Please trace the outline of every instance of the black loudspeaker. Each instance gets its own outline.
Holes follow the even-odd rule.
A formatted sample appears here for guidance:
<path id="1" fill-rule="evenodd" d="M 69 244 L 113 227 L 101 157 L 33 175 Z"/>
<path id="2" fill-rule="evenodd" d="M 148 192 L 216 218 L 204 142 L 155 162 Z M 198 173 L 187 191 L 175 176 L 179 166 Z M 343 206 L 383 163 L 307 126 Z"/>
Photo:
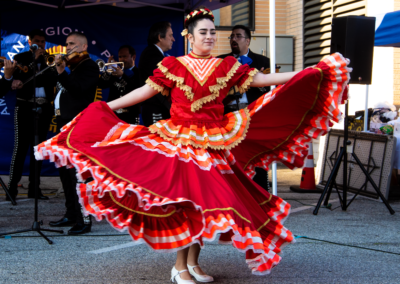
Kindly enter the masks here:
<path id="1" fill-rule="evenodd" d="M 375 32 L 375 17 L 353 16 L 349 16 L 345 17 L 332 18 L 331 52 L 332 53 L 339 52 L 346 58 L 350 58 L 350 65 L 348 65 L 354 69 L 351 75 L 350 83 L 355 84 L 371 84 L 372 78 L 373 55 Z"/>

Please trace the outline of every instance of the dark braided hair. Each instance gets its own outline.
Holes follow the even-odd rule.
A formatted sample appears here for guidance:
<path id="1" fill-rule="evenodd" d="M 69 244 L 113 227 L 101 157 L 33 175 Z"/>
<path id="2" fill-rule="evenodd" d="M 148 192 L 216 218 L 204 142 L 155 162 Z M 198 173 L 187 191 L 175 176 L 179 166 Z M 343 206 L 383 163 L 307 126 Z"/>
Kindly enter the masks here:
<path id="1" fill-rule="evenodd" d="M 210 21 L 214 22 L 214 17 L 211 11 L 207 8 L 203 7 L 198 7 L 200 8 L 195 9 L 187 15 L 186 20 L 185 18 L 184 27 L 189 31 L 187 32 L 193 35 L 194 35 L 194 30 L 200 20 L 207 19 L 212 20 Z"/>

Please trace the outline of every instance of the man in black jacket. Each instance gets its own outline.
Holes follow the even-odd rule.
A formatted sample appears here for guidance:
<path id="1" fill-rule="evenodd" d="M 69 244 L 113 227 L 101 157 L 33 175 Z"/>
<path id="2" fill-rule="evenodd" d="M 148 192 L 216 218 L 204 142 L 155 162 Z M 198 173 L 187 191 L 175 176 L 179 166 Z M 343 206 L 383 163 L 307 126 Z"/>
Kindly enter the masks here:
<path id="1" fill-rule="evenodd" d="M 162 61 L 164 57 L 169 56 L 166 52 L 172 49 L 173 42 L 175 41 L 171 27 L 170 22 L 160 22 L 153 25 L 150 29 L 147 41 L 148 41 L 148 45 L 141 54 L 139 65 L 140 74 L 142 79 L 142 85 L 151 76 L 153 75 L 153 71 L 157 68 L 157 64 Z M 149 126 L 160 120 L 170 118 L 170 113 L 171 103 L 166 96 L 163 96 L 160 92 L 158 94 L 147 100 L 142 103 L 142 117 L 144 125 L 148 127 Z"/>
<path id="2" fill-rule="evenodd" d="M 118 57 L 118 61 L 124 63 L 124 70 L 118 67 L 113 67 L 114 71 L 110 74 L 106 72 L 103 73 L 99 80 L 98 85 L 99 88 L 110 88 L 108 99 L 108 102 L 119 98 L 132 91 L 137 88 L 141 87 L 141 80 L 139 70 L 135 65 L 136 52 L 134 48 L 129 45 L 124 45 L 119 48 Z M 130 124 L 139 124 L 140 105 L 138 104 L 133 106 L 122 109 L 114 110 L 118 118 Z M 108 63 L 114 62 L 113 56 L 108 57 Z"/>
<path id="3" fill-rule="evenodd" d="M 224 58 L 228 56 L 233 56 L 238 59 L 239 62 L 243 64 L 247 64 L 251 67 L 262 71 L 270 67 L 270 60 L 266 57 L 252 52 L 249 48 L 251 37 L 250 31 L 248 27 L 241 25 L 237 25 L 233 27 L 231 35 L 229 38 L 232 51 L 231 53 L 218 56 L 220 58 Z M 225 107 L 225 113 L 232 112 L 237 110 L 246 108 L 250 104 L 269 91 L 270 87 L 259 88 L 255 87 L 250 89 L 242 95 L 237 90 L 233 89 L 234 95 L 232 96 L 227 96 L 224 101 Z M 256 174 L 253 180 L 258 184 L 267 190 L 269 189 L 268 174 L 266 171 L 260 168 L 256 168 Z"/>
<path id="4" fill-rule="evenodd" d="M 56 95 L 54 103 L 58 131 L 94 101 L 96 92 L 99 73 L 99 69 L 96 63 L 88 57 L 78 63 L 68 66 L 72 73 L 68 74 L 65 70 L 66 64 L 64 60 L 62 64 L 56 65 L 58 76 Z M 60 177 L 63 187 L 66 200 L 66 212 L 63 218 L 54 222 L 50 222 L 50 226 L 64 226 L 76 224 L 68 231 L 69 235 L 83 234 L 91 231 L 91 222 L 90 217 L 83 217 L 76 189 L 77 181 L 75 169 L 67 169 L 63 167 L 59 169 Z M 86 51 L 88 46 L 86 36 L 78 32 L 73 32 L 68 35 L 66 42 L 66 50 L 68 54 L 72 49 L 76 52 L 81 52 Z M 55 57 L 57 63 L 59 55 Z"/>
<path id="5" fill-rule="evenodd" d="M 37 106 L 42 110 L 38 114 L 39 118 L 38 123 L 39 142 L 46 140 L 47 135 L 53 114 L 53 108 L 51 104 L 54 97 L 54 88 L 56 84 L 56 72 L 51 68 L 36 77 L 34 91 L 33 80 L 27 81 L 30 78 L 37 72 L 47 67 L 43 55 L 45 51 L 45 33 L 40 30 L 34 30 L 30 32 L 28 42 L 31 47 L 35 43 L 39 48 L 33 53 L 29 51 L 18 54 L 14 56 L 14 60 L 24 66 L 28 66 L 28 72 L 25 73 L 20 70 L 15 71 L 13 75 L 12 89 L 17 90 L 16 97 L 16 103 L 14 117 L 14 148 L 10 168 L 9 192 L 15 198 L 18 193 L 17 187 L 22 175 L 23 165 L 29 148 L 30 150 L 29 185 L 28 194 L 28 198 L 34 198 L 35 180 L 35 165 L 39 166 L 39 176 L 42 163 L 41 161 L 35 161 L 33 147 L 35 146 L 34 137 L 34 129 L 35 115 L 33 108 L 35 98 Z M 49 198 L 39 191 L 39 199 L 45 200 Z M 40 182 L 40 177 L 38 176 L 38 185 Z"/>

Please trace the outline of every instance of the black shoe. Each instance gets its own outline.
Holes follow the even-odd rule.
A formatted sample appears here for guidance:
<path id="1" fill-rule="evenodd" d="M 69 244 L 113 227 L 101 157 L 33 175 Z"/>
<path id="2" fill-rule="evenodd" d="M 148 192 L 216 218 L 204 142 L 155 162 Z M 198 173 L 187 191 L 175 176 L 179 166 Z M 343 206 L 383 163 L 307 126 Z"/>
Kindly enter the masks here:
<path id="1" fill-rule="evenodd" d="M 70 218 L 64 217 L 57 221 L 53 221 L 49 222 L 49 225 L 53 227 L 57 227 L 70 226 L 75 224 L 76 223 L 76 219 L 74 219 Z"/>
<path id="2" fill-rule="evenodd" d="M 78 235 L 87 233 L 91 232 L 91 224 L 85 224 L 77 223 L 76 225 L 71 228 L 68 232 L 68 235 Z"/>
<path id="3" fill-rule="evenodd" d="M 9 193 L 14 201 L 16 200 L 16 197 L 18 193 L 18 190 L 12 190 L 14 191 L 9 191 Z M 6 201 L 11 201 L 11 200 L 7 194 L 6 195 Z"/>
<path id="4" fill-rule="evenodd" d="M 47 196 L 45 196 L 41 193 L 39 193 L 38 196 L 38 200 L 49 200 L 49 197 Z M 28 193 L 28 198 L 35 198 L 35 194 L 34 193 L 32 194 Z"/>
<path id="5" fill-rule="evenodd" d="M 10 194 L 11 196 L 14 201 L 16 201 L 16 195 L 17 197 L 16 193 L 15 195 L 11 193 Z M 11 201 L 10 197 L 7 195 L 6 196 L 6 201 Z"/>

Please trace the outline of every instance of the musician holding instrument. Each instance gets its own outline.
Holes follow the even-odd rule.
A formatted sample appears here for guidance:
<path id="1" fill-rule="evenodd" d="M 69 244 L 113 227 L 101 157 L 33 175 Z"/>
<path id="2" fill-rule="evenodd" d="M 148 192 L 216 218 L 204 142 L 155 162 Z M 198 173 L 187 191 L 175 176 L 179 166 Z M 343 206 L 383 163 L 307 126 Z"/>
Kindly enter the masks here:
<path id="1" fill-rule="evenodd" d="M 103 75 L 99 78 L 98 87 L 103 88 L 110 88 L 109 95 L 107 101 L 108 102 L 112 101 L 121 97 L 137 88 L 141 87 L 141 80 L 139 70 L 135 65 L 136 51 L 131 45 L 124 45 L 119 48 L 118 55 L 118 61 L 123 64 L 123 69 L 121 64 L 116 64 L 112 55 L 108 59 L 108 63 L 110 68 L 108 72 L 107 69 L 103 70 Z M 139 124 L 140 104 L 129 107 L 120 109 L 114 111 L 118 118 L 130 124 Z M 97 61 L 100 68 L 105 62 L 101 60 Z"/>
<path id="2" fill-rule="evenodd" d="M 62 56 L 58 54 L 55 58 L 55 66 L 58 74 L 56 96 L 54 103 L 57 126 L 58 131 L 94 101 L 96 92 L 99 75 L 99 69 L 96 63 L 90 57 L 87 51 L 88 43 L 86 36 L 79 32 L 72 32 L 67 36 L 66 43 L 66 47 L 67 55 Z M 76 190 L 77 181 L 75 168 L 69 169 L 62 167 L 59 170 L 61 180 L 66 200 L 66 212 L 60 220 L 49 222 L 50 226 L 58 227 L 74 225 L 68 232 L 69 235 L 83 234 L 91 231 L 91 222 L 90 217 L 83 217 Z M 66 65 L 71 70 L 70 74 L 65 71 Z M 98 118 L 93 117 L 94 120 Z"/>
<path id="3" fill-rule="evenodd" d="M 228 56 L 234 56 L 242 64 L 248 64 L 251 68 L 255 68 L 261 71 L 267 71 L 270 67 L 270 61 L 268 57 L 255 53 L 250 50 L 251 34 L 248 27 L 241 25 L 237 25 L 232 28 L 233 29 L 229 38 L 232 52 L 228 54 L 217 56 L 219 58 L 224 58 Z M 265 87 L 261 88 L 255 87 L 251 87 L 249 90 L 241 95 L 238 89 L 232 88 L 229 94 L 233 94 L 225 97 L 224 101 L 224 113 L 227 113 L 246 108 L 250 104 L 261 96 L 269 91 L 271 87 Z M 255 168 L 256 174 L 253 179 L 258 184 L 265 189 L 269 190 L 268 172 L 260 168 Z"/>
<path id="4" fill-rule="evenodd" d="M 40 142 L 46 140 L 47 135 L 53 114 L 53 107 L 51 103 L 54 97 L 54 88 L 56 84 L 56 74 L 55 70 L 48 69 L 36 77 L 34 90 L 33 80 L 30 80 L 35 73 L 47 67 L 44 57 L 46 41 L 44 32 L 37 29 L 30 32 L 28 43 L 31 48 L 29 51 L 17 54 L 13 58 L 21 68 L 14 71 L 12 81 L 11 88 L 16 91 L 16 103 L 14 117 L 14 146 L 12 158 L 10 166 L 9 193 L 15 198 L 18 193 L 18 183 L 21 178 L 25 159 L 27 155 L 28 149 L 30 149 L 30 158 L 29 177 L 28 198 L 35 198 L 35 159 L 33 154 L 34 138 L 34 118 L 35 114 L 33 108 L 35 99 L 37 106 L 42 109 L 38 116 L 38 133 Z M 38 195 L 40 200 L 46 200 L 49 198 L 43 195 L 39 187 Z M 41 162 L 38 162 L 39 172 L 38 180 L 40 184 L 40 177 Z M 32 45 L 38 50 L 33 51 Z"/>

